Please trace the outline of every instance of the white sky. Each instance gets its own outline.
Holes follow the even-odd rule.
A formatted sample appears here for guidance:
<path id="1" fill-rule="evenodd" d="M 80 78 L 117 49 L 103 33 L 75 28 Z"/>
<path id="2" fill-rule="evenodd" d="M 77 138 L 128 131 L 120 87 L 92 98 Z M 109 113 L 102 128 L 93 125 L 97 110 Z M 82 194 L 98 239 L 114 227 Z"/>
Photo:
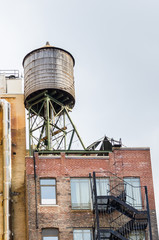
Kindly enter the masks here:
<path id="1" fill-rule="evenodd" d="M 22 65 L 22 61 L 24 57 L 28 52 L 44 45 L 48 41 L 53 45 L 69 51 L 74 57 L 76 62 L 75 69 L 76 105 L 72 113 L 72 117 L 81 136 L 86 146 L 105 135 L 118 140 L 121 136 L 123 144 L 129 147 L 151 147 L 152 164 L 155 189 L 156 203 L 159 219 L 159 176 L 158 171 L 159 167 L 158 154 L 159 126 L 159 17 L 159 0 L 39 0 L 6 0 L 1 2 L 0 21 L 0 70 L 5 69 L 18 69 L 23 72 Z"/>

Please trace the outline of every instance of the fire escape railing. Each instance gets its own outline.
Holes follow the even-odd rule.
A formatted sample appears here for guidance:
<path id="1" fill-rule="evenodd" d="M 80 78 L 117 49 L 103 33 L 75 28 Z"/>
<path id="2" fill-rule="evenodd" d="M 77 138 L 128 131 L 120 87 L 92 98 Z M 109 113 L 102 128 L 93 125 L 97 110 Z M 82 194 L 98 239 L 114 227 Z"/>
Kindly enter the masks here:
<path id="1" fill-rule="evenodd" d="M 130 240 L 135 239 L 130 235 L 133 234 L 136 236 L 136 240 L 140 239 L 137 234 L 143 232 L 147 232 L 150 240 L 152 240 L 152 233 L 151 226 L 149 205 L 148 198 L 147 187 L 136 187 L 128 183 L 114 174 L 109 172 L 102 172 L 102 176 L 109 178 L 109 188 L 107 185 L 107 193 L 103 195 L 98 193 L 97 184 L 97 177 L 101 178 L 101 173 L 93 172 L 93 176 L 89 173 L 91 187 L 92 201 L 94 217 L 94 240 Z M 139 199 L 135 200 L 138 196 L 134 193 L 140 190 L 143 194 L 144 191 L 145 201 L 140 203 Z M 142 240 L 145 240 L 144 236 Z M 131 188 L 131 192 L 129 191 Z M 141 188 L 138 190 L 136 189 Z"/>

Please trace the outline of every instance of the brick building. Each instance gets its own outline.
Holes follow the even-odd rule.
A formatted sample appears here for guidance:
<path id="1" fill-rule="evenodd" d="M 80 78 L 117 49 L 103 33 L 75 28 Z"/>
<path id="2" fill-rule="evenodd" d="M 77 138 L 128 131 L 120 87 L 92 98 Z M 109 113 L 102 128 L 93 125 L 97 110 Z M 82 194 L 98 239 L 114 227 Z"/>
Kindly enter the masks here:
<path id="1" fill-rule="evenodd" d="M 123 179 L 129 184 L 136 186 L 133 198 L 129 194 L 128 204 L 136 208 L 143 213 L 135 216 L 141 216 L 135 219 L 127 214 L 121 211 L 121 209 L 108 212 L 100 209 L 99 218 L 102 229 L 115 226 L 115 229 L 122 229 L 122 223 L 125 228 L 125 234 L 120 234 L 126 238 L 106 238 L 106 234 L 104 239 L 148 239 L 148 221 L 142 211 L 146 209 L 145 188 L 140 186 L 147 186 L 148 192 L 153 239 L 158 239 L 157 227 L 152 177 L 151 167 L 150 152 L 149 148 L 119 148 L 114 150 L 107 156 L 68 156 L 63 153 L 59 156 L 42 156 L 37 153 L 32 157 L 26 157 L 26 172 L 27 212 L 27 217 L 28 239 L 31 240 L 35 239 L 39 240 L 44 239 L 63 239 L 67 240 L 86 239 L 92 239 L 94 229 L 95 215 L 91 200 L 90 182 L 89 173 L 96 172 L 98 184 L 102 195 L 103 188 L 106 186 L 109 192 L 112 179 L 112 176 L 116 186 L 122 183 L 121 179 Z M 125 227 L 127 222 L 132 223 L 134 220 L 134 225 Z M 116 219 L 111 225 L 112 218 Z M 48 186 L 50 192 L 45 191 Z M 115 175 L 110 173 L 115 173 L 118 177 Z M 133 211 L 133 216 L 136 214 Z"/>

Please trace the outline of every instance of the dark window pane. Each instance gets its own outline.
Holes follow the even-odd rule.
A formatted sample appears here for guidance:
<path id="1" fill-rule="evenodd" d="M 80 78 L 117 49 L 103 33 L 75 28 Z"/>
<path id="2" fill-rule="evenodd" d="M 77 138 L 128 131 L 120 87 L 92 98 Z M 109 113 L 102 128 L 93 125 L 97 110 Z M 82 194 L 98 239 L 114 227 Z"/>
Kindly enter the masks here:
<path id="1" fill-rule="evenodd" d="M 58 236 L 58 229 L 48 228 L 44 229 L 42 231 L 42 236 Z"/>
<path id="2" fill-rule="evenodd" d="M 58 229 L 43 229 L 42 232 L 43 240 L 58 240 Z"/>

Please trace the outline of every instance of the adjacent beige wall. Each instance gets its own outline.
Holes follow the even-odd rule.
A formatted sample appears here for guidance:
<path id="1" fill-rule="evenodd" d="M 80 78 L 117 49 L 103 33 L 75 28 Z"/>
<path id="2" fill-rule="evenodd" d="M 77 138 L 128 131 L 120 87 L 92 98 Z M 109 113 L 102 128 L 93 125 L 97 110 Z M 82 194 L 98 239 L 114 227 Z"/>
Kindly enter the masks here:
<path id="1" fill-rule="evenodd" d="M 0 109 L 0 240 L 2 240 L 3 232 L 3 207 L 2 209 L 3 203 L 3 194 L 2 196 L 3 188 L 3 177 L 2 164 L 3 160 L 2 156 L 3 158 L 2 152 L 3 148 L 2 143 L 2 112 Z"/>
<path id="2" fill-rule="evenodd" d="M 11 212 L 12 216 L 11 218 L 12 232 L 14 236 L 14 239 L 19 240 L 26 240 L 26 235 L 25 202 L 25 193 L 24 182 L 25 164 L 26 144 L 25 121 L 25 110 L 23 102 L 24 102 L 24 98 L 23 94 L 1 94 L 0 99 L 4 99 L 8 101 L 11 105 L 11 131 L 12 157 L 11 155 L 12 161 L 12 185 L 11 189 L 12 193 L 12 197 Z M 2 147 L 1 143 L 2 135 L 2 112 L 0 112 L 0 193 L 4 192 L 3 191 L 2 172 Z M 3 211 L 2 204 L 3 196 L 0 195 L 0 240 L 4 239 L 3 238 Z"/>

